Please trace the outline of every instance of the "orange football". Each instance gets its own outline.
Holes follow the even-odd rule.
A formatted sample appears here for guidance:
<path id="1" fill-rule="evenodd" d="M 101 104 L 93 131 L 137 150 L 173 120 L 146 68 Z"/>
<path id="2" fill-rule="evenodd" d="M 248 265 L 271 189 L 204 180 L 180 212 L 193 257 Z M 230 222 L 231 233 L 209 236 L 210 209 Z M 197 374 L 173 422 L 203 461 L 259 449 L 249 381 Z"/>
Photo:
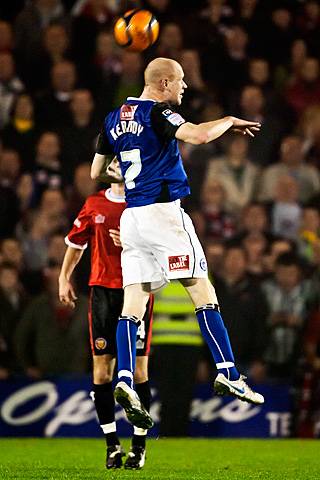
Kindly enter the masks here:
<path id="1" fill-rule="evenodd" d="M 130 51 L 139 52 L 145 50 L 157 40 L 159 33 L 159 24 L 156 18 L 150 11 L 142 9 L 135 9 L 127 12 L 118 19 L 114 27 L 114 36 L 117 43 L 123 47 Z"/>

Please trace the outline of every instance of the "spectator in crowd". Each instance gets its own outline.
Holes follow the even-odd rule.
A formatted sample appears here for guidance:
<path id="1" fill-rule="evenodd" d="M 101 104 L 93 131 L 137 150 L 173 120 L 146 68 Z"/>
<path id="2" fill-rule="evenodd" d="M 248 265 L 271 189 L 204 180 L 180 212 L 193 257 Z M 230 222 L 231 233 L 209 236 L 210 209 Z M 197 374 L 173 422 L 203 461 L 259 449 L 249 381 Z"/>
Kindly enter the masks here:
<path id="1" fill-rule="evenodd" d="M 19 242 L 16 238 L 12 237 L 7 237 L 2 240 L 0 244 L 0 263 L 9 263 L 15 267 L 19 273 L 19 276 L 22 272 L 24 267 L 24 263 L 23 252 L 21 246 Z"/>
<path id="2" fill-rule="evenodd" d="M 248 36 L 244 28 L 239 25 L 233 25 L 225 31 L 225 52 L 221 60 L 221 65 L 220 67 L 223 73 L 223 94 L 225 97 L 225 104 L 229 107 L 233 107 L 235 103 L 235 97 L 238 97 L 239 92 L 246 82 L 248 65 L 247 44 L 248 46 Z"/>
<path id="3" fill-rule="evenodd" d="M 74 177 L 72 185 L 68 191 L 67 206 L 66 212 L 70 221 L 73 222 L 73 219 L 77 217 L 77 215 L 85 201 L 87 197 L 93 194 L 97 189 L 97 182 L 90 177 L 91 163 L 86 162 L 77 166 L 74 173 Z"/>
<path id="4" fill-rule="evenodd" d="M 268 42 L 263 42 L 263 56 L 269 60 L 272 66 L 276 66 L 285 63 L 289 57 L 290 53 L 290 48 L 295 36 L 292 13 L 289 8 L 285 8 L 282 4 L 271 10 L 270 22 L 265 21 L 263 30 L 264 38 L 268 38 Z"/>
<path id="5" fill-rule="evenodd" d="M 122 58 L 122 70 L 117 87 L 114 100 L 114 105 L 118 105 L 122 103 L 129 96 L 134 96 L 139 94 L 141 90 L 142 81 L 143 75 L 143 63 L 142 58 L 140 53 L 128 52 L 124 52 Z"/>
<path id="6" fill-rule="evenodd" d="M 319 209 L 311 205 L 304 208 L 302 214 L 301 224 L 298 241 L 298 250 L 301 256 L 307 261 L 313 265 L 320 266 L 320 216 Z"/>
<path id="7" fill-rule="evenodd" d="M 152 359 L 155 365 L 154 374 L 158 388 L 161 405 L 160 412 L 160 436 L 166 436 L 180 437 L 188 435 L 190 408 L 198 363 L 202 356 L 203 342 L 198 323 L 194 317 L 194 309 L 189 297 L 179 281 L 173 280 L 155 295 L 154 314 L 154 320 L 152 330 Z M 172 395 L 175 385 L 179 385 L 180 396 Z M 188 382 L 184 381 L 186 370 L 188 374 Z"/>
<path id="8" fill-rule="evenodd" d="M 66 18 L 64 12 L 64 8 L 61 0 L 33 0 L 27 3 L 23 9 L 18 15 L 15 22 L 15 35 L 16 45 L 24 66 L 25 68 L 30 60 L 35 56 L 39 55 L 41 48 L 41 41 L 43 29 L 53 22 L 66 22 Z"/>
<path id="9" fill-rule="evenodd" d="M 62 264 L 66 248 L 65 239 L 64 241 L 65 235 L 62 234 L 58 232 L 57 233 L 53 233 L 49 238 L 48 243 L 47 255 L 49 260 L 49 264 L 51 262 L 57 263 L 56 264 L 61 266 Z"/>
<path id="10" fill-rule="evenodd" d="M 103 31 L 97 34 L 95 54 L 93 60 L 93 65 L 89 69 L 87 65 L 84 72 L 81 73 L 82 78 L 85 78 L 85 82 L 91 89 L 94 93 L 95 98 L 98 99 L 97 106 L 99 117 L 103 118 L 106 112 L 114 102 L 114 96 L 122 70 L 122 62 L 121 58 L 123 53 L 117 45 L 111 32 Z"/>
<path id="11" fill-rule="evenodd" d="M 267 249 L 268 244 L 267 239 L 264 234 L 260 232 L 250 233 L 245 236 L 242 241 L 242 245 L 246 253 L 247 261 L 247 273 L 255 280 L 259 281 L 263 280 L 265 276 L 264 259 L 265 253 Z"/>
<path id="12" fill-rule="evenodd" d="M 276 182 L 273 200 L 271 207 L 271 230 L 274 235 L 295 240 L 297 239 L 301 221 L 302 209 L 298 201 L 298 185 L 295 179 L 289 175 L 283 175 Z"/>
<path id="13" fill-rule="evenodd" d="M 33 177 L 34 191 L 33 205 L 37 205 L 41 196 L 43 191 L 48 188 L 54 189 L 62 187 L 64 179 L 62 175 L 61 151 L 60 140 L 58 134 L 52 131 L 45 131 L 40 137 L 37 143 L 36 148 L 35 166 L 32 173 Z"/>
<path id="14" fill-rule="evenodd" d="M 71 119 L 70 123 L 60 131 L 60 135 L 62 143 L 63 161 L 63 173 L 68 185 L 72 180 L 76 166 L 81 163 L 91 161 L 94 155 L 97 135 L 101 126 L 95 115 L 95 106 L 90 90 L 80 89 L 73 92 L 70 103 Z"/>
<path id="15" fill-rule="evenodd" d="M 85 0 L 83 1 L 77 1 L 74 5 L 71 12 L 73 19 L 72 23 L 73 31 L 73 40 L 74 50 L 77 62 L 80 64 L 80 70 L 87 65 L 91 60 L 94 53 L 96 36 L 100 31 L 112 26 L 115 12 L 110 9 L 111 2 L 106 2 L 102 0 Z"/>
<path id="16" fill-rule="evenodd" d="M 30 95 L 23 93 L 17 97 L 13 106 L 10 120 L 1 133 L 4 146 L 16 149 L 19 154 L 22 161 L 22 170 L 29 171 L 33 168 L 34 164 L 35 146 L 38 134 L 38 128 L 37 128 L 34 116 L 34 106 L 32 97 Z"/>
<path id="17" fill-rule="evenodd" d="M 304 139 L 303 150 L 304 151 L 307 163 L 309 163 L 316 167 L 319 172 L 320 166 L 320 105 L 314 105 L 307 108 L 301 118 L 299 124 L 299 128 Z"/>
<path id="18" fill-rule="evenodd" d="M 67 124 L 70 120 L 70 115 L 69 104 L 72 98 L 72 94 L 75 89 L 77 81 L 77 74 L 75 64 L 69 61 L 64 60 L 53 65 L 51 72 L 51 86 L 47 91 L 40 95 L 36 104 L 37 109 L 36 111 L 39 124 L 41 124 L 43 129 L 48 128 L 48 129 Z"/>
<path id="19" fill-rule="evenodd" d="M 311 282 L 304 279 L 299 258 L 290 253 L 284 253 L 277 258 L 274 277 L 264 282 L 262 287 L 267 299 L 269 312 L 270 312 L 267 323 L 269 332 L 267 337 L 267 346 L 264 359 L 267 363 L 270 376 L 276 378 L 290 378 L 293 374 L 300 353 L 299 342 L 315 296 Z"/>
<path id="20" fill-rule="evenodd" d="M 60 23 L 54 23 L 47 26 L 43 32 L 42 38 L 41 49 L 40 53 L 29 62 L 29 75 L 27 83 L 29 88 L 32 92 L 40 92 L 46 89 L 50 81 L 50 75 L 53 65 L 60 62 L 71 60 L 69 35 L 66 27 Z M 34 75 L 35 70 L 38 75 Z"/>
<path id="21" fill-rule="evenodd" d="M 259 287 L 246 273 L 247 260 L 245 250 L 240 246 L 230 246 L 226 251 L 221 276 L 215 276 L 215 286 L 222 314 L 224 316 L 226 327 L 230 333 L 230 337 L 233 349 L 237 357 L 243 371 L 248 374 L 256 381 L 260 381 L 264 378 L 263 355 L 265 342 L 267 307 L 266 301 Z"/>
<path id="22" fill-rule="evenodd" d="M 38 209 L 29 212 L 29 215 L 25 218 L 23 224 L 21 221 L 17 227 L 17 234 L 21 241 L 26 264 L 28 270 L 36 271 L 40 271 L 46 266 L 48 259 L 48 248 L 50 236 L 55 232 L 65 230 L 67 226 L 67 220 L 65 214 L 65 201 L 62 192 L 58 189 L 53 190 L 48 189 L 43 192 L 40 204 Z"/>
<path id="23" fill-rule="evenodd" d="M 208 167 L 207 178 L 219 180 L 225 189 L 227 202 L 226 207 L 235 214 L 239 214 L 242 208 L 253 200 L 256 192 L 257 183 L 259 175 L 259 171 L 258 167 L 252 164 L 248 157 L 248 140 L 244 137 L 231 137 L 226 147 L 225 155 L 221 157 L 213 158 Z"/>
<path id="24" fill-rule="evenodd" d="M 234 216 L 226 209 L 227 201 L 227 195 L 221 181 L 212 178 L 208 179 L 203 187 L 200 211 L 196 211 L 192 213 L 192 217 L 199 235 L 205 242 L 211 239 L 227 239 L 233 236 L 235 232 L 236 224 Z"/>
<path id="25" fill-rule="evenodd" d="M 262 124 L 262 128 L 254 142 L 249 142 L 249 156 L 252 162 L 257 165 L 265 166 L 273 162 L 275 153 L 276 153 L 281 136 L 286 128 L 275 113 L 271 114 L 266 112 L 266 99 L 260 87 L 252 85 L 247 85 L 242 90 L 240 94 L 240 109 L 239 116 L 254 121 L 258 121 Z"/>
<path id="26" fill-rule="evenodd" d="M 180 58 L 180 62 L 185 74 L 185 82 L 187 83 L 188 87 L 184 95 L 184 105 L 182 110 L 181 108 L 182 113 L 185 117 L 190 118 L 190 121 L 198 122 L 198 121 L 203 110 L 206 105 L 208 98 L 208 93 L 201 72 L 200 58 L 198 53 L 196 50 L 186 49 L 181 52 Z"/>
<path id="27" fill-rule="evenodd" d="M 259 198 L 263 201 L 269 201 L 273 199 L 275 191 L 275 186 L 281 176 L 286 175 L 290 175 L 296 180 L 299 187 L 298 196 L 299 201 L 306 202 L 314 195 L 320 191 L 320 175 L 316 168 L 310 165 L 304 164 L 303 139 L 296 135 L 289 135 L 282 140 L 280 148 L 280 158 L 278 162 L 267 168 L 262 175 Z"/>
<path id="28" fill-rule="evenodd" d="M 16 224 L 19 218 L 19 208 L 18 199 L 15 190 L 16 183 L 20 170 L 20 161 L 18 153 L 15 150 L 5 149 L 0 152 L 0 216 L 1 220 L 0 225 L 0 238 L 4 238 L 13 234 Z"/>
<path id="29" fill-rule="evenodd" d="M 223 240 L 207 240 L 205 246 L 205 250 L 209 273 L 214 280 L 216 274 L 217 275 L 221 276 L 221 272 L 223 271 L 223 264 L 225 252 L 225 244 Z"/>
<path id="30" fill-rule="evenodd" d="M 11 24 L 6 21 L 2 20 L 0 20 L 0 52 L 13 52 L 14 46 L 14 39 L 13 32 Z"/>
<path id="31" fill-rule="evenodd" d="M 290 54 L 288 62 L 284 64 L 278 65 L 275 70 L 275 85 L 279 90 L 283 90 L 284 88 L 289 86 L 295 83 L 300 75 L 301 70 L 304 63 L 308 55 L 308 47 L 305 40 L 302 38 L 297 38 L 292 42 L 290 50 Z"/>
<path id="32" fill-rule="evenodd" d="M 19 365 L 23 372 L 32 378 L 36 379 L 49 375 L 79 373 L 88 373 L 89 348 L 87 338 L 87 310 L 86 299 L 80 295 L 74 309 L 60 305 L 58 294 L 58 279 L 61 267 L 52 261 L 45 269 L 44 274 L 46 286 L 46 291 L 32 300 L 26 309 L 16 329 L 15 344 Z"/>
<path id="33" fill-rule="evenodd" d="M 302 12 L 297 16 L 297 23 L 298 31 L 306 40 L 311 50 L 314 55 L 319 56 L 319 40 L 318 42 L 320 31 L 320 8 L 319 3 L 315 0 L 306 0 L 301 7 Z"/>
<path id="34" fill-rule="evenodd" d="M 8 123 L 10 116 L 10 112 L 17 96 L 24 90 L 24 86 L 21 80 L 16 74 L 16 69 L 14 60 L 12 54 L 9 52 L 0 52 L 0 128 L 2 128 Z"/>
<path id="35" fill-rule="evenodd" d="M 264 256 L 264 268 L 265 274 L 267 278 L 273 275 L 275 271 L 276 263 L 279 256 L 286 253 L 296 254 L 296 245 L 294 241 L 287 238 L 275 238 L 269 243 L 268 248 Z"/>
<path id="36" fill-rule="evenodd" d="M 184 47 L 184 43 L 183 34 L 181 28 L 178 24 L 174 23 L 166 23 L 160 31 L 160 35 L 157 48 L 156 54 L 155 56 L 171 58 L 179 61 L 182 51 Z"/>
<path id="37" fill-rule="evenodd" d="M 303 351 L 303 369 L 301 377 L 301 382 L 298 395 L 298 408 L 295 429 L 295 434 L 301 438 L 319 438 L 320 430 L 320 409 L 319 411 L 320 390 L 320 313 L 318 308 L 311 314 L 306 326 L 304 338 Z"/>
<path id="38" fill-rule="evenodd" d="M 269 230 L 269 221 L 266 206 L 262 204 L 256 203 L 251 203 L 243 209 L 242 214 L 240 218 L 239 224 L 240 228 L 238 233 L 231 238 L 228 243 L 233 244 L 240 244 L 247 235 L 252 234 L 256 235 L 263 234 L 266 238 L 268 242 L 272 241 L 274 238 L 273 234 Z"/>
<path id="39" fill-rule="evenodd" d="M 298 77 L 291 85 L 289 85 L 285 93 L 286 99 L 288 103 L 292 108 L 296 115 L 297 120 L 301 116 L 308 107 L 316 104 L 320 104 L 320 68 L 319 59 L 312 57 L 307 57 L 302 64 Z"/>
<path id="40" fill-rule="evenodd" d="M 14 334 L 23 310 L 26 304 L 27 298 L 25 293 L 19 281 L 19 274 L 17 269 L 12 263 L 6 262 L 1 262 L 0 267 L 0 380 L 5 379 L 17 370 L 17 366 L 14 351 Z"/>

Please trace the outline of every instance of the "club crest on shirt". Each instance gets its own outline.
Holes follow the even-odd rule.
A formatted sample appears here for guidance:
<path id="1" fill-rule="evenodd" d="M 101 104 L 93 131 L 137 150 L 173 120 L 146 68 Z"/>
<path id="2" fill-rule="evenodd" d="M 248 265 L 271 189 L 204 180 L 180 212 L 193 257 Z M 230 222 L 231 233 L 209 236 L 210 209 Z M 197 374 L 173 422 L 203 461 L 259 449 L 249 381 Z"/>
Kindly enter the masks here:
<path id="1" fill-rule="evenodd" d="M 207 263 L 205 258 L 202 258 L 200 261 L 200 266 L 203 271 L 207 271 Z"/>
<path id="2" fill-rule="evenodd" d="M 96 224 L 100 224 L 104 223 L 105 219 L 105 216 L 101 214 L 99 214 L 95 216 L 95 222 Z"/>
<path id="3" fill-rule="evenodd" d="M 105 349 L 107 344 L 107 342 L 105 338 L 101 337 L 100 337 L 95 340 L 95 345 L 96 349 L 101 350 Z"/>
<path id="4" fill-rule="evenodd" d="M 189 270 L 189 255 L 181 255 L 179 256 L 170 256 L 168 257 L 169 265 L 169 271 Z"/>
<path id="5" fill-rule="evenodd" d="M 120 120 L 132 120 L 134 119 L 134 115 L 138 105 L 123 105 L 120 110 Z"/>

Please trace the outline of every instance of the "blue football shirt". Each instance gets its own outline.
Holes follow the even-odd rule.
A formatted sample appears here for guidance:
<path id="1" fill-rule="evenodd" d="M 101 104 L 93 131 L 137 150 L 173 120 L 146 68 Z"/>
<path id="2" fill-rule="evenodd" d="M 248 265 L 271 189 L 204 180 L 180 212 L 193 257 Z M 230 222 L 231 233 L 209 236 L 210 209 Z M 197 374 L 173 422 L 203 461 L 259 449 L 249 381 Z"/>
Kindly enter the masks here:
<path id="1" fill-rule="evenodd" d="M 141 99 L 129 96 L 125 103 L 119 108 L 109 113 L 105 119 L 103 129 L 99 136 L 97 152 L 104 155 L 113 153 L 117 156 L 125 182 L 125 191 L 127 204 L 129 208 L 157 203 L 173 201 L 182 198 L 190 193 L 190 189 L 175 135 L 177 128 L 186 121 L 168 104 L 156 102 L 152 100 Z"/>

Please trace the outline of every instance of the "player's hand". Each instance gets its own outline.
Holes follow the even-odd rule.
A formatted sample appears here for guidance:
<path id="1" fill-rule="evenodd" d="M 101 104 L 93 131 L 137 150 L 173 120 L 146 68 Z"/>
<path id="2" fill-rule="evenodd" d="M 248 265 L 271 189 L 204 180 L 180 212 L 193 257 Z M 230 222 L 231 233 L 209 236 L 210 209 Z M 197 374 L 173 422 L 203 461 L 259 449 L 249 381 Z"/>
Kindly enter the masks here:
<path id="1" fill-rule="evenodd" d="M 120 238 L 120 230 L 118 229 L 109 229 L 109 234 L 113 241 L 115 246 L 119 247 L 123 247 L 122 246 Z"/>
<path id="2" fill-rule="evenodd" d="M 72 285 L 71 282 L 64 278 L 59 278 L 59 299 L 61 303 L 72 308 L 75 308 L 75 300 L 77 300 L 77 297 L 75 293 Z"/>
<path id="3" fill-rule="evenodd" d="M 261 124 L 258 122 L 254 122 L 241 119 L 240 119 L 236 117 L 231 117 L 232 121 L 233 121 L 233 125 L 231 128 L 232 131 L 244 135 L 248 135 L 254 138 L 255 134 L 255 133 L 259 132 L 261 128 Z"/>

